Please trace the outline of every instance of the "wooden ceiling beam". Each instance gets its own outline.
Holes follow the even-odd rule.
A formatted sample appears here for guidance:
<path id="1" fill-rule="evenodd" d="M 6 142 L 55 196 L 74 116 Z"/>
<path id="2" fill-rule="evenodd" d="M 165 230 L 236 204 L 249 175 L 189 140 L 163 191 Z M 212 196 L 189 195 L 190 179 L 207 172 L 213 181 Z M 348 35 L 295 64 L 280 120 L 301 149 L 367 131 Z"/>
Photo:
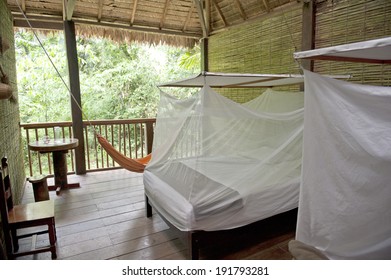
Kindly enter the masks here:
<path id="1" fill-rule="evenodd" d="M 270 6 L 268 0 L 262 0 L 263 4 L 263 5 L 268 13 L 269 13 L 271 9 L 270 10 Z"/>
<path id="2" fill-rule="evenodd" d="M 71 21 L 73 16 L 74 8 L 75 8 L 76 0 L 63 0 L 63 20 L 66 21 Z"/>
<path id="3" fill-rule="evenodd" d="M 247 18 L 246 14 L 239 0 L 235 0 L 236 5 L 238 9 L 243 20 L 246 20 Z"/>
<path id="4" fill-rule="evenodd" d="M 223 22 L 225 27 L 229 26 L 228 25 L 228 24 L 220 8 L 216 2 L 215 0 L 211 0 L 219 15 Z"/>
<path id="5" fill-rule="evenodd" d="M 30 20 L 30 25 L 31 23 L 32 28 L 36 29 L 47 30 L 63 30 L 63 20 L 59 21 L 48 21 L 34 20 Z M 14 27 L 29 28 L 30 28 L 30 26 L 25 19 L 14 19 Z"/>
<path id="6" fill-rule="evenodd" d="M 194 10 L 194 3 L 193 1 L 189 11 L 184 25 L 182 29 L 184 32 L 187 28 L 188 23 L 189 24 L 191 17 L 192 14 Z"/>
<path id="7" fill-rule="evenodd" d="M 137 10 L 138 0 L 134 0 L 132 12 L 130 20 L 130 25 L 133 25 L 134 24 L 135 16 Z"/>
<path id="8" fill-rule="evenodd" d="M 197 14 L 198 12 L 199 19 L 203 33 L 203 37 L 208 37 L 209 33 L 209 29 L 205 18 L 203 5 L 202 0 L 193 0 L 193 2 L 195 5 L 197 9 Z"/>
<path id="9" fill-rule="evenodd" d="M 204 0 L 205 6 L 205 23 L 206 25 L 208 30 L 210 30 L 211 26 L 210 21 L 211 23 L 211 5 L 210 0 Z M 210 31 L 209 32 L 210 34 Z"/>
<path id="10" fill-rule="evenodd" d="M 166 0 L 165 3 L 162 16 L 160 22 L 159 27 L 160 29 L 163 28 L 165 19 L 167 14 L 168 9 L 170 0 Z"/>
<path id="11" fill-rule="evenodd" d="M 97 17 L 99 23 L 100 22 L 102 17 L 103 1 L 104 0 L 99 0 L 98 5 L 98 13 Z"/>

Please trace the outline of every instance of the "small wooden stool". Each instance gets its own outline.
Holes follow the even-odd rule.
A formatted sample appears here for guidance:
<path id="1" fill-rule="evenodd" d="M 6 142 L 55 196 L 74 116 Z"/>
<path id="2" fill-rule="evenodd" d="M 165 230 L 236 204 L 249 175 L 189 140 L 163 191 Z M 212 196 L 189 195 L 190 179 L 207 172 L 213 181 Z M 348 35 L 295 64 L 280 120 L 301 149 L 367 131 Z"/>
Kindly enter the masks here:
<path id="1" fill-rule="evenodd" d="M 36 202 L 40 201 L 49 200 L 49 194 L 47 182 L 47 176 L 45 175 L 39 175 L 28 178 L 29 182 L 32 183 L 34 195 L 34 198 Z"/>

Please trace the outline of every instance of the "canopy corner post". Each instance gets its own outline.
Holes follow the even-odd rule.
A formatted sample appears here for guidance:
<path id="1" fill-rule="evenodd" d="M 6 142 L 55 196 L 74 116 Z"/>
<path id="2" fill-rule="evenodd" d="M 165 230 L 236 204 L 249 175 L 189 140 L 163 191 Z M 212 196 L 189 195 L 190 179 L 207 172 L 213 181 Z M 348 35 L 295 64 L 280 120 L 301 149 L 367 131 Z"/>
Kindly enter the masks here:
<path id="1" fill-rule="evenodd" d="M 315 38 L 316 16 L 316 5 L 314 0 L 303 0 L 302 17 L 302 36 L 301 51 L 314 49 L 315 45 Z M 305 69 L 310 71 L 314 71 L 314 64 L 313 60 L 305 59 L 301 61 L 301 66 Z"/>
<path id="2" fill-rule="evenodd" d="M 77 138 L 79 142 L 78 146 L 75 150 L 75 174 L 86 174 L 85 153 L 85 147 L 83 129 L 83 120 L 81 108 L 81 98 L 80 83 L 78 63 L 77 49 L 76 42 L 75 25 L 73 21 L 66 20 L 64 23 L 64 29 L 67 58 L 69 77 L 71 100 L 72 121 L 73 137 Z"/>

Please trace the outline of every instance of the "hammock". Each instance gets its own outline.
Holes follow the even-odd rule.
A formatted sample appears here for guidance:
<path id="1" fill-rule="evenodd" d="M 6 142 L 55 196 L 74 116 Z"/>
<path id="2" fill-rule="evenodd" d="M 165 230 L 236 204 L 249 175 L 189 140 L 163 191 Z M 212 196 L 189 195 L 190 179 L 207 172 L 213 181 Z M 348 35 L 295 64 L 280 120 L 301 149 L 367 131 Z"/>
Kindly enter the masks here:
<path id="1" fill-rule="evenodd" d="M 104 137 L 99 134 L 96 134 L 98 140 L 100 144 L 111 158 L 121 166 L 126 169 L 130 171 L 139 173 L 143 173 L 146 165 L 147 165 L 151 158 L 151 154 L 149 154 L 143 158 L 135 159 L 130 158 L 122 154 L 115 149 Z"/>

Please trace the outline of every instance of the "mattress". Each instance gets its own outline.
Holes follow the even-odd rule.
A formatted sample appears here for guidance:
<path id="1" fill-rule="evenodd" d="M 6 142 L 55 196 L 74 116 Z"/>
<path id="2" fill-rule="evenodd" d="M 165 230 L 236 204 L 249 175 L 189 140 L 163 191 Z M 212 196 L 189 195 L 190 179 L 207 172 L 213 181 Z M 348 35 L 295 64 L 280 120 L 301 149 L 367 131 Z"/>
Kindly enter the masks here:
<path id="1" fill-rule="evenodd" d="M 145 191 L 151 205 L 173 225 L 182 231 L 199 230 L 209 231 L 230 229 L 246 225 L 296 208 L 298 204 L 300 175 L 300 167 L 293 175 L 281 176 L 282 180 L 271 182 L 267 180 L 260 180 L 259 177 L 267 177 L 267 175 L 255 174 L 251 179 L 247 174 L 245 180 L 241 180 L 237 166 L 240 159 L 224 158 L 200 160 L 198 157 L 197 161 L 187 160 L 171 163 L 169 168 L 160 170 L 156 167 L 152 170 L 146 169 L 143 176 Z M 240 163 L 243 169 L 247 163 L 251 168 L 252 162 L 247 159 L 243 159 Z M 225 171 L 226 177 L 209 171 L 215 169 Z M 175 170 L 175 177 L 170 173 L 170 169 Z M 235 161 L 230 170 L 230 161 Z M 246 186 L 240 185 L 241 181 L 246 182 Z M 207 166 L 213 164 L 213 169 Z M 218 168 L 220 163 L 222 168 Z"/>

